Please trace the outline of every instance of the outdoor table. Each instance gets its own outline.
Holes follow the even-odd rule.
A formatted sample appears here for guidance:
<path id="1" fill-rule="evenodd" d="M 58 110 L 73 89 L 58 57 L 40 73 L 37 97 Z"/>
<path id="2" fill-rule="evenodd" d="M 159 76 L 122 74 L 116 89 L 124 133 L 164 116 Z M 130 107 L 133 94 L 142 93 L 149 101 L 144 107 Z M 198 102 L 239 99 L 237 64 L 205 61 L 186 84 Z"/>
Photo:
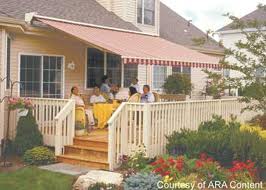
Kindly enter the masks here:
<path id="1" fill-rule="evenodd" d="M 98 122 L 97 128 L 102 129 L 107 125 L 108 120 L 111 116 L 114 111 L 118 108 L 119 104 L 117 101 L 113 101 L 113 103 L 97 103 L 93 105 L 93 113 L 95 118 Z"/>

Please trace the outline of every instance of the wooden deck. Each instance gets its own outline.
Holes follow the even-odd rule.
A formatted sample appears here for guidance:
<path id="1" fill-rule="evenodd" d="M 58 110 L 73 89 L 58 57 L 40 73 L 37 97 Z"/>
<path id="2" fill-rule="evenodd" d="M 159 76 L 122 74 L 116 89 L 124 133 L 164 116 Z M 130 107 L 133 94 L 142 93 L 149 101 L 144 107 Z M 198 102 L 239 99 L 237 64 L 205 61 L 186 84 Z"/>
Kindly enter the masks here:
<path id="1" fill-rule="evenodd" d="M 87 135 L 79 137 L 75 137 L 73 145 L 68 145 L 64 147 L 65 149 L 64 155 L 61 155 L 57 157 L 58 161 L 61 162 L 77 165 L 87 166 L 87 167 L 95 169 L 109 169 L 108 158 L 108 131 L 105 129 L 96 129 Z"/>

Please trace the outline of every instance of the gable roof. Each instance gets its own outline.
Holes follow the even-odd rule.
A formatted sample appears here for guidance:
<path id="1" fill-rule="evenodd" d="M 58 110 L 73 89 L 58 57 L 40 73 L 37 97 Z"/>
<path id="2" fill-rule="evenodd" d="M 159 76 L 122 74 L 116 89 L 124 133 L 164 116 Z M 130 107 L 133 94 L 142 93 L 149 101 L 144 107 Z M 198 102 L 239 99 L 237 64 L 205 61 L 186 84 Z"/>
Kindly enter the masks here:
<path id="1" fill-rule="evenodd" d="M 239 19 L 242 21 L 248 22 L 251 21 L 257 20 L 259 22 L 266 22 L 266 11 L 265 9 L 266 7 L 262 8 L 259 8 L 252 12 L 246 15 Z M 227 25 L 216 31 L 218 31 L 218 32 L 231 30 L 235 28 L 232 27 L 234 27 L 233 23 L 231 23 Z"/>
<path id="2" fill-rule="evenodd" d="M 211 51 L 215 50 L 218 51 L 223 52 L 223 48 L 218 45 L 220 44 L 210 37 L 207 39 L 205 44 L 200 46 L 196 46 L 192 39 L 195 38 L 206 38 L 206 34 L 194 25 L 190 23 L 190 25 L 188 25 L 188 21 L 184 18 L 168 7 L 165 4 L 161 3 L 160 6 L 160 37 L 161 37 L 172 42 L 186 46 L 195 49 L 202 49 Z"/>
<path id="3" fill-rule="evenodd" d="M 78 22 L 81 22 L 110 27 L 125 29 L 129 30 L 140 31 L 138 28 L 131 23 L 125 21 L 113 13 L 109 11 L 102 6 L 94 0 L 22 0 L 0 0 L 0 16 L 9 17 L 24 20 L 25 14 L 31 12 L 37 12 L 38 14 L 56 18 L 70 20 Z"/>

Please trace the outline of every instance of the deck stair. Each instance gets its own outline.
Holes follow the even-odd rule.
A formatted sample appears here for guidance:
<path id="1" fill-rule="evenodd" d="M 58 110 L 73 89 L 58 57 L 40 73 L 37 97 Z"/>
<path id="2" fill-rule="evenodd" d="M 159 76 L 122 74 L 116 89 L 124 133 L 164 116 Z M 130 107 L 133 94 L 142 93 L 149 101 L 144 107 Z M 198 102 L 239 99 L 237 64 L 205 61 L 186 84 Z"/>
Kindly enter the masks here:
<path id="1" fill-rule="evenodd" d="M 79 165 L 88 167 L 94 169 L 109 169 L 108 158 L 108 131 L 106 130 L 96 130 L 92 132 L 85 136 L 80 137 L 76 137 L 75 136 L 73 145 L 68 145 L 64 147 L 65 150 L 63 155 L 57 156 L 57 160 L 60 162 L 76 165 Z"/>

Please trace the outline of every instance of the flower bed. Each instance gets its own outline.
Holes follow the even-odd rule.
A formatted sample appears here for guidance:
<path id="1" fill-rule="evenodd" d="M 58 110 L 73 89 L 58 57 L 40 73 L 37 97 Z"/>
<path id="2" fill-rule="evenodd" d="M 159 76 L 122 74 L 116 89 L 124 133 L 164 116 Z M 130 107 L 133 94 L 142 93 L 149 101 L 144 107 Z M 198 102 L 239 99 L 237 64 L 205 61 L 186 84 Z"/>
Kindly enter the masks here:
<path id="1" fill-rule="evenodd" d="M 242 125 L 234 120 L 227 122 L 219 117 L 215 116 L 212 120 L 201 124 L 198 131 L 184 131 L 176 132 L 168 137 L 168 142 L 167 146 L 168 154 L 152 159 L 145 157 L 145 147 L 137 150 L 128 156 L 125 155 L 121 156 L 121 166 L 120 171 L 124 174 L 126 187 L 134 185 L 137 188 L 145 189 L 145 184 L 153 188 L 156 183 L 156 179 L 160 181 L 164 184 L 170 183 L 179 184 L 200 183 L 204 182 L 211 184 L 215 181 L 221 182 L 221 184 L 228 185 L 232 182 L 247 184 L 255 184 L 260 185 L 260 180 L 265 180 L 266 156 L 265 148 L 266 146 L 266 139 L 260 133 L 264 131 L 261 128 L 247 125 Z M 187 189 L 185 187 L 178 189 Z M 142 177 L 146 180 L 141 180 Z"/>

